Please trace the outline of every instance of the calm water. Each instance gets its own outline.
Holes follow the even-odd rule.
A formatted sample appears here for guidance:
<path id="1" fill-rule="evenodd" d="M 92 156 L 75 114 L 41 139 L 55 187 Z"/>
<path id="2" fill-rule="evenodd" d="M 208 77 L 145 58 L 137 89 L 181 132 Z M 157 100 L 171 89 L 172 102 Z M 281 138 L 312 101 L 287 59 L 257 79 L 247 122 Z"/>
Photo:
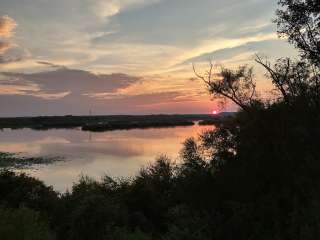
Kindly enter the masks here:
<path id="1" fill-rule="evenodd" d="M 105 174 L 115 177 L 122 177 L 133 176 L 142 167 L 154 161 L 157 156 L 165 154 L 174 160 L 179 161 L 178 156 L 182 146 L 183 141 L 189 137 L 196 137 L 202 132 L 211 128 L 196 125 L 189 127 L 161 128 L 162 129 L 142 129 L 123 131 L 117 131 L 98 133 L 83 132 L 77 129 L 65 130 L 59 130 L 37 131 L 28 129 L 16 130 L 5 130 L 0 133 L 0 151 L 8 152 L 21 153 L 27 156 L 58 156 L 63 157 L 65 161 L 48 165 L 36 166 L 36 168 L 22 170 L 42 180 L 46 183 L 53 186 L 56 190 L 63 191 L 71 187 L 73 182 L 77 180 L 81 174 L 99 179 Z"/>

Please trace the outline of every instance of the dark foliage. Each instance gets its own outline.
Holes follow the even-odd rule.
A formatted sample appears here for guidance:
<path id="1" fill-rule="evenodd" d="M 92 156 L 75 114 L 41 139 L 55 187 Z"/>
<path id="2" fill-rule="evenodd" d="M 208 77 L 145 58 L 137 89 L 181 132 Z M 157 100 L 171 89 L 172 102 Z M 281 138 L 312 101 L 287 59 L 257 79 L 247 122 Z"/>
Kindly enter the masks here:
<path id="1" fill-rule="evenodd" d="M 287 37 L 290 43 L 291 43 L 300 50 L 302 57 L 309 60 L 319 67 L 320 65 L 320 2 L 317 0 L 280 0 L 278 4 L 282 7 L 277 11 L 277 18 L 275 21 L 278 26 L 278 32 L 280 36 Z"/>
<path id="2" fill-rule="evenodd" d="M 42 219 L 36 212 L 26 208 L 11 209 L 0 207 L 0 234 L 1 240 L 23 239 L 26 240 L 49 240 L 54 238 L 49 228 L 46 220 Z"/>

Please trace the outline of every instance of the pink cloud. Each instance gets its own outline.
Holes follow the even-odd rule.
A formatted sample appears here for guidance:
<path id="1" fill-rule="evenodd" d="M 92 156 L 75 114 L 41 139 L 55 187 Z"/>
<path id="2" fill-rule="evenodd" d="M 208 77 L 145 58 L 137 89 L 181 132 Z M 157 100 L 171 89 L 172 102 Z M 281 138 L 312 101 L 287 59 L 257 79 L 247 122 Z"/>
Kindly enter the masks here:
<path id="1" fill-rule="evenodd" d="M 7 38 L 11 37 L 11 36 L 13 33 L 13 31 L 17 25 L 16 21 L 8 16 L 5 15 L 5 16 L 0 17 L 0 37 Z"/>
<path id="2" fill-rule="evenodd" d="M 2 54 L 7 50 L 15 46 L 14 44 L 7 40 L 1 40 L 1 38 L 4 39 L 10 38 L 12 36 L 14 28 L 18 25 L 17 24 L 13 19 L 8 16 L 5 15 L 5 16 L 0 17 L 0 54 Z M 0 63 L 3 62 L 3 58 L 1 58 L 0 61 Z"/>

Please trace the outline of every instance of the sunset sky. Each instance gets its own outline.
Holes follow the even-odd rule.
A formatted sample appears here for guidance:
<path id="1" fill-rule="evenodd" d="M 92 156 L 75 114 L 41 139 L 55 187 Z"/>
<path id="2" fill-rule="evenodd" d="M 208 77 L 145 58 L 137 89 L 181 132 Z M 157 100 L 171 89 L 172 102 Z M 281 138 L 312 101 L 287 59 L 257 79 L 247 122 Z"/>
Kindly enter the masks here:
<path id="1" fill-rule="evenodd" d="M 0 0 L 0 116 L 60 115 L 71 114 L 77 115 L 88 114 L 91 108 L 92 114 L 140 114 L 163 113 L 208 113 L 217 108 L 217 104 L 211 101 L 202 82 L 193 80 L 192 63 L 201 71 L 210 58 L 217 64 L 233 68 L 242 64 L 254 64 L 254 55 L 258 53 L 273 59 L 284 56 L 294 56 L 295 52 L 285 41 L 277 38 L 276 27 L 272 22 L 277 5 L 277 0 L 86 0 Z M 255 67 L 260 91 L 269 88 L 260 68 Z M 235 106 L 229 105 L 223 111 L 235 110 Z"/>

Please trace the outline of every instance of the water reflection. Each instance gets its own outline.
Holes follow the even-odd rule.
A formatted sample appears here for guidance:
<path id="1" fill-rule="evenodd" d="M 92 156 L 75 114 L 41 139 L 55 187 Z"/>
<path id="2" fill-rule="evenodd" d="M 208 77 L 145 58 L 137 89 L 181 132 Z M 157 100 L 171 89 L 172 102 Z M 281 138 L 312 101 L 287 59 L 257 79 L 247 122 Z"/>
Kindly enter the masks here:
<path id="1" fill-rule="evenodd" d="M 134 175 L 141 167 L 153 161 L 158 155 L 165 154 L 176 161 L 181 147 L 181 143 L 188 137 L 196 136 L 211 127 L 196 126 L 184 127 L 153 129 L 140 129 L 124 131 L 117 131 L 98 133 L 83 132 L 77 129 L 69 130 L 59 130 L 37 131 L 28 129 L 16 130 L 5 130 L 0 133 L 0 151 L 22 153 L 27 156 L 61 156 L 65 158 L 66 162 L 58 162 L 52 165 L 44 166 L 40 166 L 35 169 L 27 169 L 23 170 L 31 175 L 39 178 L 60 191 L 64 191 L 71 186 L 73 182 L 77 180 L 80 174 L 88 175 L 95 178 L 99 178 L 105 174 L 115 177 L 130 176 Z"/>

